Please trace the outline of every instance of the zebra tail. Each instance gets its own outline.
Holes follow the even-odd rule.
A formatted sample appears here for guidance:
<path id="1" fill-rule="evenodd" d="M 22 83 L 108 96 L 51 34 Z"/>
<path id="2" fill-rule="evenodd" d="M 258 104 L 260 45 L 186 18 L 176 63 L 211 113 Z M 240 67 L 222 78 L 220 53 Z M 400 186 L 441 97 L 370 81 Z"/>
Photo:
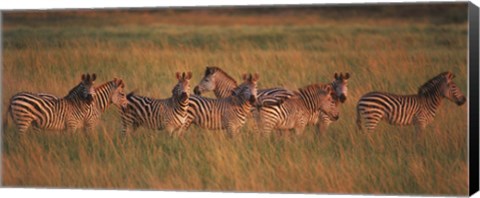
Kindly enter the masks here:
<path id="1" fill-rule="evenodd" d="M 10 113 L 11 115 L 11 105 L 8 105 L 8 108 L 5 114 L 4 113 L 3 121 L 2 126 L 3 124 L 3 132 L 5 132 L 6 128 L 7 130 L 8 124 L 8 118 Z"/>
<path id="2" fill-rule="evenodd" d="M 360 112 L 360 108 L 357 106 L 356 123 L 359 130 L 362 131 L 361 120 Z"/>

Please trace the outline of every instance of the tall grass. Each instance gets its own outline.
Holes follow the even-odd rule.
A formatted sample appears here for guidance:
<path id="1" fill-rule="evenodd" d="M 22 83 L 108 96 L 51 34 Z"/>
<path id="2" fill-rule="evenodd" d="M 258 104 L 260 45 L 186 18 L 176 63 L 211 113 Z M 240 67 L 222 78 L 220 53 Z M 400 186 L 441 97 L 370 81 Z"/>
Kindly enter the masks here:
<path id="1" fill-rule="evenodd" d="M 459 107 L 445 99 L 434 122 L 424 131 L 424 140 L 414 141 L 414 127 L 396 127 L 382 123 L 373 134 L 360 133 L 355 126 L 355 102 L 365 93 L 376 90 L 412 95 L 423 82 L 448 69 L 457 75 L 455 81 L 466 94 L 467 84 L 467 22 L 437 23 L 435 15 L 416 20 L 388 17 L 388 12 L 381 18 L 357 17 L 342 21 L 326 17 L 321 14 L 301 15 L 284 15 L 280 20 L 276 14 L 243 15 L 187 12 L 162 15 L 141 11 L 125 13 L 89 12 L 53 20 L 50 16 L 55 14 L 36 14 L 38 22 L 32 22 L 29 13 L 7 13 L 4 24 L 3 41 L 3 110 L 7 105 L 10 97 L 20 91 L 47 92 L 62 96 L 79 81 L 82 72 L 98 73 L 97 85 L 119 76 L 125 81 L 128 90 L 135 90 L 138 94 L 158 98 L 168 98 L 175 81 L 175 71 L 193 71 L 193 85 L 200 80 L 207 65 L 219 66 L 238 79 L 245 72 L 259 72 L 260 78 L 259 87 L 283 86 L 294 89 L 313 83 L 331 81 L 335 72 L 351 72 L 347 102 L 341 106 L 340 120 L 332 124 L 328 131 L 319 136 L 313 135 L 314 128 L 309 126 L 303 136 L 284 135 L 277 137 L 261 137 L 248 125 L 239 138 L 233 140 L 225 137 L 221 131 L 206 131 L 193 126 L 183 138 L 170 138 L 164 133 L 146 129 L 141 129 L 125 138 L 119 136 L 120 124 L 119 114 L 113 106 L 104 114 L 95 132 L 89 134 L 46 131 L 19 136 L 11 121 L 2 137 L 2 181 L 5 186 L 186 190 L 288 192 L 431 194 L 466 195 L 468 188 L 467 143 L 467 105 Z M 190 24 L 187 20 L 208 21 L 202 24 Z M 126 23 L 111 16 L 124 16 Z"/>

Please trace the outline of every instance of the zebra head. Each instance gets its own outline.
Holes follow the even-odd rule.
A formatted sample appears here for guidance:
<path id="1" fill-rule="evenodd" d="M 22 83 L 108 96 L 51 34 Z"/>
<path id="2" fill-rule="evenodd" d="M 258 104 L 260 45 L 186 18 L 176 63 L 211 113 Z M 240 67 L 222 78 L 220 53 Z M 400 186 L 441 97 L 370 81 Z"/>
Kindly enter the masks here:
<path id="1" fill-rule="evenodd" d="M 350 76 L 350 75 L 348 72 L 344 74 L 340 73 L 341 74 L 334 73 L 334 80 L 332 83 L 332 85 L 335 90 L 334 91 L 336 92 L 337 96 L 341 103 L 343 103 L 346 101 L 347 97 L 347 90 L 348 92 L 347 83 Z"/>
<path id="2" fill-rule="evenodd" d="M 455 76 L 453 73 L 449 72 L 445 72 L 443 73 L 446 79 L 446 83 L 444 83 L 444 87 L 441 88 L 443 96 L 450 100 L 450 101 L 455 102 L 458 106 L 462 105 L 466 102 L 466 98 L 459 88 L 458 87 L 453 81 L 453 78 L 455 78 Z"/>
<path id="3" fill-rule="evenodd" d="M 254 105 L 257 99 L 257 84 L 259 77 L 259 76 L 256 72 L 254 75 L 250 74 L 244 74 L 243 77 L 244 82 L 232 91 L 232 96 L 234 96 L 238 97 L 243 101 L 247 101 L 252 105 Z"/>
<path id="4" fill-rule="evenodd" d="M 206 67 L 205 74 L 198 85 L 194 89 L 194 94 L 200 95 L 204 92 L 213 91 L 217 98 L 223 98 L 227 97 L 231 95 L 231 91 L 237 87 L 237 82 L 223 70 L 217 67 Z"/>
<path id="5" fill-rule="evenodd" d="M 111 101 L 110 102 L 116 105 L 122 109 L 122 111 L 125 111 L 127 107 L 128 103 L 128 100 L 127 100 L 124 88 L 125 88 L 125 84 L 122 79 L 113 78 L 115 79 L 113 81 L 115 85 L 115 88 L 111 97 Z"/>
<path id="6" fill-rule="evenodd" d="M 194 88 L 194 94 L 199 95 L 203 94 L 201 93 L 204 92 L 213 91 L 216 87 L 216 74 L 219 69 L 218 67 L 206 67 L 205 73 L 199 84 Z"/>
<path id="7" fill-rule="evenodd" d="M 177 72 L 176 75 L 178 82 L 174 88 L 173 87 L 172 94 L 174 98 L 176 98 L 181 99 L 179 100 L 183 102 L 187 100 L 188 100 L 190 91 L 190 80 L 192 76 L 192 73 L 190 72 L 185 73 L 183 71 L 181 75 L 180 72 Z"/>
<path id="8" fill-rule="evenodd" d="M 334 121 L 339 119 L 338 102 L 337 98 L 336 100 L 336 95 L 335 90 L 331 90 L 333 89 L 329 86 L 328 86 L 324 89 L 323 89 L 325 96 L 320 106 L 320 111 L 322 112 L 329 117 Z"/>
<path id="9" fill-rule="evenodd" d="M 80 86 L 82 87 L 81 96 L 82 98 L 86 100 L 88 104 L 91 104 L 93 102 L 95 93 L 95 89 L 93 85 L 96 78 L 96 74 L 95 73 L 91 75 L 87 73 L 88 74 L 83 74 L 81 77 L 81 81 Z"/>

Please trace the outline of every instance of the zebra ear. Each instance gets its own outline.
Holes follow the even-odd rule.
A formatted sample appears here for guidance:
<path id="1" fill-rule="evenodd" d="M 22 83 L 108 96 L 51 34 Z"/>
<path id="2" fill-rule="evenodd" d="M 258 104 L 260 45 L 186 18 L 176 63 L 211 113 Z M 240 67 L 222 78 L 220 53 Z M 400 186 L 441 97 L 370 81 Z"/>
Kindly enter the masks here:
<path id="1" fill-rule="evenodd" d="M 176 72 L 176 76 L 177 80 L 180 80 L 180 72 Z"/>
<path id="2" fill-rule="evenodd" d="M 343 79 L 349 79 L 350 78 L 350 74 L 348 72 L 345 74 L 345 78 Z"/>
<path id="3" fill-rule="evenodd" d="M 444 75 L 448 78 L 447 79 L 451 80 L 451 79 L 455 78 L 455 76 L 452 72 L 448 71 L 444 73 L 446 74 Z"/>
<path id="4" fill-rule="evenodd" d="M 86 77 L 86 75 L 84 74 L 82 74 L 81 79 L 83 82 Z"/>
<path id="5" fill-rule="evenodd" d="M 185 79 L 185 74 L 186 76 L 185 72 L 182 72 L 182 77 L 180 78 Z"/>
<path id="6" fill-rule="evenodd" d="M 336 71 L 334 74 L 334 78 L 337 79 L 338 77 L 338 75 Z"/>
<path id="7" fill-rule="evenodd" d="M 118 82 L 118 86 L 122 88 L 126 87 L 125 86 L 125 85 L 122 79 L 119 79 Z"/>
<path id="8" fill-rule="evenodd" d="M 189 71 L 188 73 L 187 71 L 186 80 L 190 80 L 192 76 L 192 72 Z"/>
<path id="9" fill-rule="evenodd" d="M 215 72 L 215 68 L 213 67 L 207 67 L 205 72 L 205 76 L 211 75 Z"/>
<path id="10" fill-rule="evenodd" d="M 91 81 L 95 81 L 96 79 L 96 74 L 94 73 L 93 72 Z"/>
<path id="11" fill-rule="evenodd" d="M 332 88 L 329 86 L 327 86 L 325 90 L 327 93 L 327 94 L 331 94 L 332 92 Z"/>
<path id="12" fill-rule="evenodd" d="M 242 78 L 244 81 L 248 80 L 248 75 L 247 74 L 243 74 L 242 77 Z"/>
<path id="13" fill-rule="evenodd" d="M 255 73 L 252 79 L 252 82 L 257 82 L 259 78 L 259 77 L 258 73 Z"/>

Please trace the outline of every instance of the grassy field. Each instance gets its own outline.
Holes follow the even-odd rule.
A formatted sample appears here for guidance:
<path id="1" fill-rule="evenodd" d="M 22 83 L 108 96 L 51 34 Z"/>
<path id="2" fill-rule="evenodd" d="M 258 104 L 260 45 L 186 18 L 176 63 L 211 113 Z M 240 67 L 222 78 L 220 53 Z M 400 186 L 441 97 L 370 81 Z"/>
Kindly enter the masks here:
<path id="1" fill-rule="evenodd" d="M 251 129 L 252 123 L 245 127 L 241 136 L 233 140 L 226 137 L 220 132 L 191 128 L 184 138 L 169 138 L 165 133 L 142 129 L 125 139 L 121 139 L 119 113 L 113 106 L 103 116 L 95 132 L 91 134 L 55 132 L 30 133 L 25 137 L 19 137 L 11 120 L 2 135 L 2 186 L 136 189 L 280 192 L 468 195 L 467 137 L 467 104 L 459 107 L 445 99 L 434 122 L 427 127 L 423 141 L 414 142 L 414 127 L 396 127 L 382 123 L 375 133 L 368 134 L 357 131 L 355 123 L 355 105 L 361 95 L 376 90 L 404 94 L 415 94 L 419 86 L 439 73 L 449 70 L 457 75 L 455 81 L 466 95 L 467 87 L 467 4 L 442 5 L 347 7 L 248 10 L 224 9 L 192 10 L 158 10 L 50 12 L 3 12 L 3 54 L 2 99 L 3 117 L 10 97 L 19 91 L 46 92 L 62 96 L 80 81 L 80 75 L 85 72 L 98 73 L 97 84 L 119 77 L 126 82 L 127 90 L 155 98 L 167 98 L 176 81 L 174 72 L 193 71 L 192 87 L 199 82 L 207 65 L 219 66 L 238 79 L 245 72 L 256 72 L 260 74 L 259 88 L 282 86 L 293 89 L 317 82 L 331 82 L 334 72 L 350 72 L 349 97 L 340 110 L 340 119 L 331 125 L 327 132 L 316 138 L 310 126 L 303 136 L 260 137 Z"/>

